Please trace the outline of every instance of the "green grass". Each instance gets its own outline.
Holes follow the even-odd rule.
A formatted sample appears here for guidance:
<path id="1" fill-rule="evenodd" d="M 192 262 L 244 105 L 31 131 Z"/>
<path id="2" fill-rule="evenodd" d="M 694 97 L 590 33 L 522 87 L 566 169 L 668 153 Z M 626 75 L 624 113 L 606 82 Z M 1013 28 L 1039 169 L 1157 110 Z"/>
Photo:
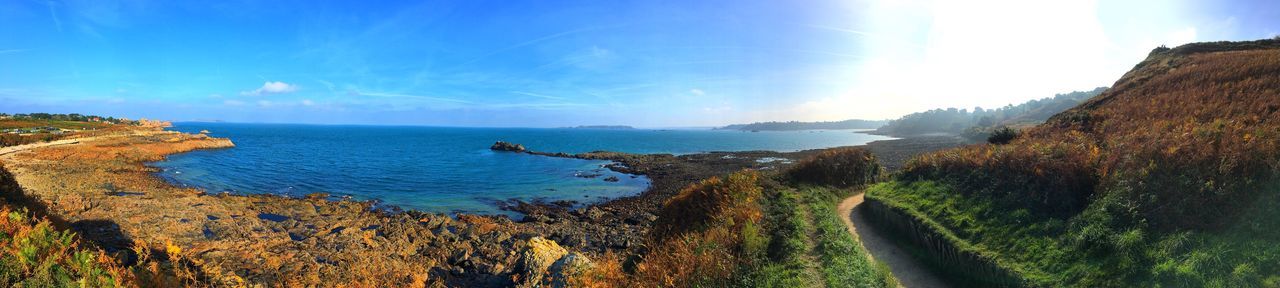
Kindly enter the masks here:
<path id="1" fill-rule="evenodd" d="M 71 232 L 54 229 L 48 221 L 33 221 L 26 213 L 17 211 L 5 211 L 0 226 L 4 227 L 0 233 L 0 242 L 3 246 L 3 252 L 0 256 L 0 284 L 12 287 L 113 287 L 120 286 L 119 272 L 101 259 L 104 255 L 85 249 L 79 248 L 75 241 L 75 235 Z"/>
<path id="2" fill-rule="evenodd" d="M 848 233 L 836 212 L 836 205 L 849 190 L 806 186 L 798 188 L 784 187 L 770 194 L 766 203 L 769 247 L 764 264 L 745 273 L 744 285 L 754 287 L 896 287 L 896 283 L 887 266 L 872 261 L 855 238 Z"/>
<path id="3" fill-rule="evenodd" d="M 887 266 L 882 263 L 871 261 L 868 254 L 853 236 L 847 230 L 837 211 L 837 205 L 847 193 L 841 190 L 807 187 L 802 189 L 802 194 L 806 195 L 812 213 L 818 216 L 814 217 L 817 230 L 818 253 L 822 262 L 822 271 L 828 287 L 896 287 L 897 284 Z"/>
<path id="4" fill-rule="evenodd" d="M 980 197 L 964 197 L 951 186 L 932 181 L 891 181 L 868 188 L 868 197 L 881 200 L 924 218 L 971 249 L 994 257 L 1002 265 L 1016 271 L 1033 286 L 1070 287 L 1275 287 L 1280 284 L 1280 251 L 1280 233 L 1275 228 L 1280 226 L 1280 196 L 1270 195 L 1248 204 L 1241 221 L 1222 231 L 1173 230 L 1163 231 L 1121 220 L 1130 202 L 1122 193 L 1107 194 L 1097 199 L 1079 215 L 1065 219 L 1035 216 L 1030 211 L 1002 207 Z M 1268 189 L 1276 192 L 1280 185 L 1269 185 Z"/>
<path id="5" fill-rule="evenodd" d="M 57 120 L 47 120 L 25 119 L 17 120 L 9 119 L 7 120 L 0 120 L 0 129 L 19 128 L 31 128 L 48 126 L 63 129 L 71 129 L 75 130 L 93 128 L 104 128 L 112 125 L 107 123 L 93 122 L 67 121 Z"/>

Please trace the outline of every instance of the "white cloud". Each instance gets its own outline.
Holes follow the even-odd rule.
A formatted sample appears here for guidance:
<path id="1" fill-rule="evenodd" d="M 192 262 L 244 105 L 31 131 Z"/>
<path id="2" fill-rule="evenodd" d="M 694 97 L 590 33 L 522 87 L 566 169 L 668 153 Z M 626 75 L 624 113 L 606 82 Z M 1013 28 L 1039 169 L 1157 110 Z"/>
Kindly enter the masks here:
<path id="1" fill-rule="evenodd" d="M 301 101 L 301 104 L 305 106 L 312 106 L 316 104 L 312 101 L 313 100 L 308 99 L 305 99 Z"/>
<path id="2" fill-rule="evenodd" d="M 266 100 L 260 100 L 256 102 L 259 107 L 270 107 L 274 105 L 274 103 L 270 101 Z"/>
<path id="3" fill-rule="evenodd" d="M 236 100 L 227 100 L 223 101 L 223 104 L 227 106 L 242 106 L 246 104 L 245 102 Z"/>
<path id="4" fill-rule="evenodd" d="M 257 96 L 267 94 L 276 94 L 291 93 L 298 90 L 298 86 L 278 81 L 268 81 L 263 84 L 263 86 L 254 90 L 241 92 L 241 95 L 250 96 Z"/>
<path id="5" fill-rule="evenodd" d="M 694 88 L 696 89 L 691 89 L 689 92 L 694 95 L 698 96 L 702 96 L 706 94 L 704 90 L 698 89 Z"/>

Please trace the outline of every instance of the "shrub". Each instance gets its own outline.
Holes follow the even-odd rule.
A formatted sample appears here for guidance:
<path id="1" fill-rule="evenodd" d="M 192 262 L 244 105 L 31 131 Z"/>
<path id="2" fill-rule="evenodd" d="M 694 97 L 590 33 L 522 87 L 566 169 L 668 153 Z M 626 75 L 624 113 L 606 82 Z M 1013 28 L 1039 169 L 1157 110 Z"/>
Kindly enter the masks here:
<path id="1" fill-rule="evenodd" d="M 625 287 L 721 287 L 730 286 L 737 272 L 763 253 L 764 245 L 759 229 L 763 215 L 761 205 L 757 202 L 761 196 L 762 189 L 758 182 L 760 174 L 750 171 L 733 173 L 726 178 L 713 177 L 687 187 L 665 204 L 647 240 L 648 251 L 635 260 L 629 274 L 616 254 L 610 254 L 599 260 L 601 264 L 570 281 L 586 287 L 610 286 Z"/>
<path id="2" fill-rule="evenodd" d="M 1075 214 L 1086 206 L 1098 182 L 1095 165 L 1099 150 L 1077 145 L 1038 142 L 1026 145 L 978 145 L 922 155 L 906 163 L 900 179 L 908 181 L 923 179 L 933 179 L 956 186 L 959 192 L 966 195 L 982 197 L 1012 208 L 1028 208 L 1040 215 L 1065 218 Z"/>
<path id="3" fill-rule="evenodd" d="M 1017 130 L 1004 126 L 994 130 L 991 134 L 987 139 L 987 142 L 993 144 L 1006 144 L 1018 137 L 1020 133 Z"/>
<path id="4" fill-rule="evenodd" d="M 898 180 L 905 183 L 935 182 L 948 189 L 926 193 L 917 190 L 892 195 L 954 230 L 956 234 L 1003 254 L 1001 258 L 1049 275 L 1046 286 L 1203 286 L 1248 287 L 1275 284 L 1279 274 L 1275 208 L 1280 198 L 1280 121 L 1280 55 L 1280 41 L 1265 40 L 1246 42 L 1189 44 L 1151 55 L 1104 94 L 1050 119 L 1046 124 L 1024 131 L 1021 137 L 1007 145 L 979 145 L 928 154 L 909 162 Z M 1049 214 L 1054 218 L 1022 217 L 1026 213 Z"/>
<path id="5" fill-rule="evenodd" d="M 54 229 L 48 220 L 37 221 L 29 217 L 25 211 L 13 211 L 5 208 L 0 210 L 0 246 L 4 253 L 0 257 L 0 282 L 6 286 L 63 287 L 79 286 L 98 287 L 114 287 L 123 285 L 122 279 L 130 277 L 131 273 L 117 265 L 111 258 L 102 253 L 80 248 L 75 233 Z"/>
<path id="6" fill-rule="evenodd" d="M 730 174 L 727 178 L 712 177 L 687 187 L 666 202 L 650 234 L 654 240 L 661 241 L 684 234 L 695 232 L 722 225 L 740 225 L 747 222 L 757 222 L 762 216 L 757 202 L 763 189 L 758 184 L 759 174 L 751 170 Z"/>
<path id="7" fill-rule="evenodd" d="M 873 183 L 880 176 L 882 169 L 875 156 L 865 149 L 861 148 L 837 148 L 827 150 L 800 162 L 787 171 L 787 175 L 794 181 L 807 183 L 845 188 Z"/>

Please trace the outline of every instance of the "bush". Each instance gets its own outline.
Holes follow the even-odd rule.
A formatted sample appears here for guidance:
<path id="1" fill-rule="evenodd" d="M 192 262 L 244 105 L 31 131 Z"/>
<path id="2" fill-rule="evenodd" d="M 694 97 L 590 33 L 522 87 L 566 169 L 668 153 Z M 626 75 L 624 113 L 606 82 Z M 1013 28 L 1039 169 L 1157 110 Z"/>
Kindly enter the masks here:
<path id="1" fill-rule="evenodd" d="M 763 253 L 765 244 L 759 228 L 763 217 L 762 207 L 758 202 L 762 192 L 758 172 L 742 171 L 730 175 L 726 178 L 713 177 L 688 186 L 665 204 L 648 236 L 646 246 L 650 250 L 632 259 L 623 260 L 615 254 L 606 255 L 600 260 L 601 264 L 570 281 L 578 286 L 591 287 L 719 287 L 731 285 L 741 267 L 747 267 Z M 624 265 L 626 261 L 635 265 Z"/>
<path id="2" fill-rule="evenodd" d="M 62 287 L 82 286 L 95 287 L 113 287 L 122 285 L 122 278 L 132 276 L 103 253 L 80 248 L 74 233 L 54 229 L 49 221 L 38 221 L 31 219 L 25 211 L 13 211 L 7 209 L 0 209 L 0 243 L 4 252 L 0 257 L 0 283 L 7 286 Z"/>
<path id="3" fill-rule="evenodd" d="M 875 182 L 882 172 L 882 168 L 874 155 L 864 148 L 837 148 L 827 150 L 800 162 L 787 171 L 787 175 L 794 181 L 819 185 L 824 185 L 845 188 L 863 185 Z"/>
<path id="4" fill-rule="evenodd" d="M 654 240 L 661 241 L 684 234 L 701 231 L 715 226 L 740 224 L 758 221 L 762 216 L 757 202 L 763 189 L 758 184 L 759 174 L 753 171 L 744 171 L 732 174 L 723 180 L 718 177 L 712 177 L 684 188 L 681 192 L 667 201 L 661 210 L 650 234 Z"/>
<path id="5" fill-rule="evenodd" d="M 1017 130 L 1007 127 L 1001 127 L 994 130 L 991 135 L 987 138 L 987 142 L 993 144 L 1006 144 L 1018 137 L 1020 133 Z"/>
<path id="6" fill-rule="evenodd" d="M 1035 143 L 1026 145 L 978 145 L 922 155 L 908 162 L 899 178 L 905 181 L 932 179 L 956 186 L 961 194 L 981 197 L 1012 208 L 1028 208 L 1040 215 L 1064 218 L 1073 215 L 1083 209 L 1092 195 L 1099 180 L 1095 166 L 1098 150 L 1083 146 L 1060 143 Z"/>

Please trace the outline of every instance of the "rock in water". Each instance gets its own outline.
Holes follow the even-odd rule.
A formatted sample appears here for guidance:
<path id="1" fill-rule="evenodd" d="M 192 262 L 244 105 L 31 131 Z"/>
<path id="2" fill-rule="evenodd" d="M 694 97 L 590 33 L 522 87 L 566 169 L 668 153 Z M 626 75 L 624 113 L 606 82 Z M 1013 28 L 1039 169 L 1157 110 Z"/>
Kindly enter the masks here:
<path id="1" fill-rule="evenodd" d="M 503 141 L 498 141 L 490 147 L 491 150 L 502 151 L 519 152 L 523 152 L 527 150 L 523 145 L 519 144 L 511 143 Z"/>

